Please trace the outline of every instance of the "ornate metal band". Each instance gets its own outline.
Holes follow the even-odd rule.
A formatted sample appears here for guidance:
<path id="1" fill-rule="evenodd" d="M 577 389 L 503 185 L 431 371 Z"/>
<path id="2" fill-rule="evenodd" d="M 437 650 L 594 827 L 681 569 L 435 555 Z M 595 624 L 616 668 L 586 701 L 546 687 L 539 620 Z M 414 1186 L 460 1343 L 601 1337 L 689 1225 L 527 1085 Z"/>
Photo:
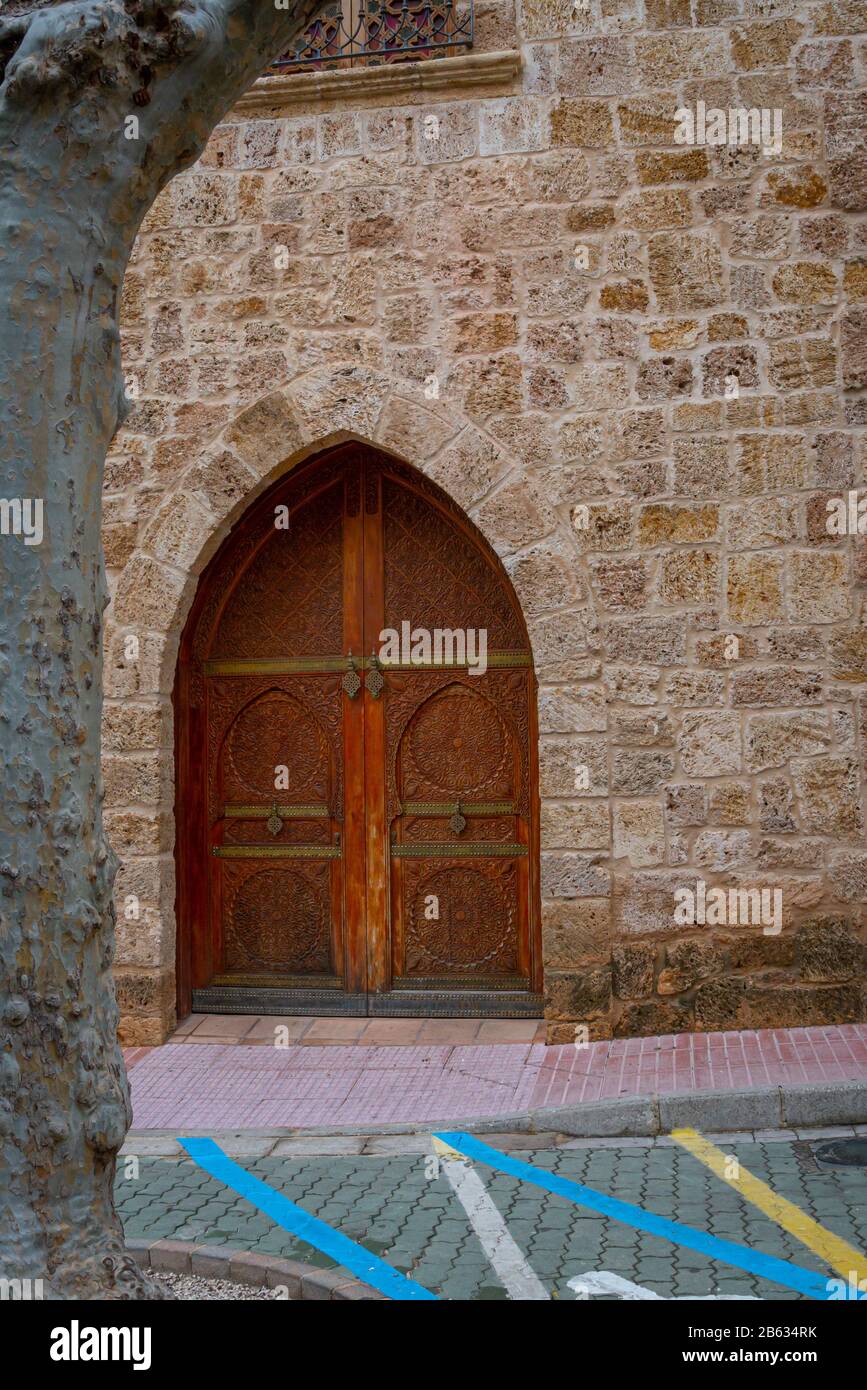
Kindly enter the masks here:
<path id="1" fill-rule="evenodd" d="M 224 806 L 222 813 L 225 818 L 258 819 L 268 819 L 276 812 L 281 819 L 302 819 L 328 817 L 330 808 L 323 804 L 314 804 L 304 805 L 296 804 L 294 805 L 278 805 L 270 807 L 239 805 Z"/>
<path id="2" fill-rule="evenodd" d="M 344 672 L 347 667 L 347 657 L 343 655 L 324 655 L 320 657 L 295 658 L 221 659 L 208 660 L 202 664 L 205 675 L 266 674 L 279 675 L 288 674 Z M 438 661 L 411 661 L 407 663 L 386 662 L 374 655 L 369 657 L 353 657 L 354 668 L 361 670 L 399 671 L 455 669 L 472 669 L 468 662 L 459 663 L 446 660 Z M 486 663 L 488 668 L 532 667 L 530 653 L 510 651 L 492 651 L 487 654 Z"/>
<path id="3" fill-rule="evenodd" d="M 512 857 L 528 856 L 528 846 L 515 843 L 461 842 L 410 842 L 391 845 L 391 856 L 401 858 L 437 858 L 470 857 L 488 858 L 493 857 Z"/>
<path id="4" fill-rule="evenodd" d="M 439 670 L 444 669 L 472 669 L 476 663 L 456 662 L 447 660 L 435 661 L 426 661 L 392 662 L 379 660 L 378 664 L 383 671 Z M 486 664 L 488 668 L 532 667 L 532 656 L 527 652 L 504 651 L 492 651 L 487 653 Z"/>
<path id="5" fill-rule="evenodd" d="M 514 802 L 469 803 L 460 801 L 460 810 L 470 816 L 487 816 L 515 814 Z M 423 817 L 441 817 L 451 815 L 455 809 L 455 803 L 418 803 L 410 802 L 404 804 L 402 814 Z"/>
<path id="6" fill-rule="evenodd" d="M 280 858 L 336 859 L 341 857 L 341 850 L 339 846 L 302 845 L 288 844 L 286 845 L 225 845 L 212 847 L 212 854 L 216 857 L 233 859 L 256 858 Z"/>
<path id="7" fill-rule="evenodd" d="M 277 675 L 345 671 L 347 662 L 346 657 L 341 655 L 291 659 L 278 658 L 209 660 L 202 664 L 205 675 L 246 674 L 270 674 Z"/>

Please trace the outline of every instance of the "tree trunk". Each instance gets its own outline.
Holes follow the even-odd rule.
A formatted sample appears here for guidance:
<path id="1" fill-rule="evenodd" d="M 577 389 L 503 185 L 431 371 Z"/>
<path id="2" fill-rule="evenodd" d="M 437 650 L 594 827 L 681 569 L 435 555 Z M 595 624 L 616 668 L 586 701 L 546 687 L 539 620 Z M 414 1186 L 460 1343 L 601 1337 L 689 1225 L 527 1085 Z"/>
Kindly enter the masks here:
<path id="1" fill-rule="evenodd" d="M 308 23 L 316 0 L 290 0 L 291 8 L 278 10 L 270 0 L 15 0 L 0 19 L 0 762 L 3 780 L 0 798 L 0 1278 L 42 1280 L 46 1298 L 127 1298 L 155 1296 L 154 1287 L 126 1255 L 112 1194 L 116 1155 L 130 1123 L 128 1086 L 116 1034 L 117 1012 L 111 974 L 114 940 L 112 889 L 115 861 L 102 829 L 100 757 L 102 618 L 106 597 L 100 538 L 103 463 L 124 409 L 117 316 L 123 275 L 140 221 L 167 179 L 196 159 L 214 125 L 265 65 Z"/>

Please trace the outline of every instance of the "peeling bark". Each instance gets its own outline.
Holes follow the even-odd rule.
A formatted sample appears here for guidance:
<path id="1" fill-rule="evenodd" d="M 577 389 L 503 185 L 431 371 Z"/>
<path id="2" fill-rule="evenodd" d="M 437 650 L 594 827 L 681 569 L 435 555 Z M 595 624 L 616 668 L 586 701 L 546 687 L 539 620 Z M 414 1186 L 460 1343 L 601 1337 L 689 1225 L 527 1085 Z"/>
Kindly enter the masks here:
<path id="1" fill-rule="evenodd" d="M 165 182 L 197 158 L 215 124 L 270 60 L 298 34 L 318 8 L 317 0 L 290 0 L 293 8 L 277 10 L 271 0 L 14 0 L 0 18 L 0 500 L 42 500 L 44 539 L 29 545 L 22 534 L 0 534 L 0 1232 L 0 1278 L 43 1280 L 46 1298 L 142 1298 L 157 1292 L 126 1255 L 112 1196 L 115 1158 L 130 1122 L 128 1087 L 116 1034 L 117 1012 L 110 970 L 114 950 L 113 857 L 102 830 L 99 746 L 102 617 L 106 595 L 100 540 L 102 474 L 107 449 L 125 413 L 117 315 L 124 272 L 140 222 Z M 139 117 L 139 139 L 124 135 L 129 115 Z"/>

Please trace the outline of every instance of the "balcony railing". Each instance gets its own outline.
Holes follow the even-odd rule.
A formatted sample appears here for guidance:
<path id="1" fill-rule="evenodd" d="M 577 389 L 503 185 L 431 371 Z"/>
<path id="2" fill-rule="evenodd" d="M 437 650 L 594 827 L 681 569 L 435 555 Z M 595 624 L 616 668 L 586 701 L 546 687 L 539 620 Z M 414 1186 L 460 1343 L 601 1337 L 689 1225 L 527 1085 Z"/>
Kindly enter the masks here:
<path id="1" fill-rule="evenodd" d="M 440 0 L 439 4 L 431 0 L 331 0 L 300 38 L 296 46 L 276 62 L 269 71 L 280 74 L 361 65 L 368 66 L 451 56 L 472 46 L 474 25 L 473 0 Z"/>

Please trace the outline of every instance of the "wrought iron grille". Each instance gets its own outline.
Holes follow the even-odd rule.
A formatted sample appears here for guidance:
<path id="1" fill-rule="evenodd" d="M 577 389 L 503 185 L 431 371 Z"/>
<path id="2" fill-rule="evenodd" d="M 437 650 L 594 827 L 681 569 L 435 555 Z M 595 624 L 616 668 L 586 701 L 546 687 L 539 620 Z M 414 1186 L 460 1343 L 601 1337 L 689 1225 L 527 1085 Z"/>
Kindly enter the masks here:
<path id="1" fill-rule="evenodd" d="M 473 0 L 381 0 L 331 0 L 302 35 L 295 47 L 274 63 L 269 71 L 282 73 L 360 65 L 368 66 L 449 56 L 472 46 L 474 26 Z"/>

